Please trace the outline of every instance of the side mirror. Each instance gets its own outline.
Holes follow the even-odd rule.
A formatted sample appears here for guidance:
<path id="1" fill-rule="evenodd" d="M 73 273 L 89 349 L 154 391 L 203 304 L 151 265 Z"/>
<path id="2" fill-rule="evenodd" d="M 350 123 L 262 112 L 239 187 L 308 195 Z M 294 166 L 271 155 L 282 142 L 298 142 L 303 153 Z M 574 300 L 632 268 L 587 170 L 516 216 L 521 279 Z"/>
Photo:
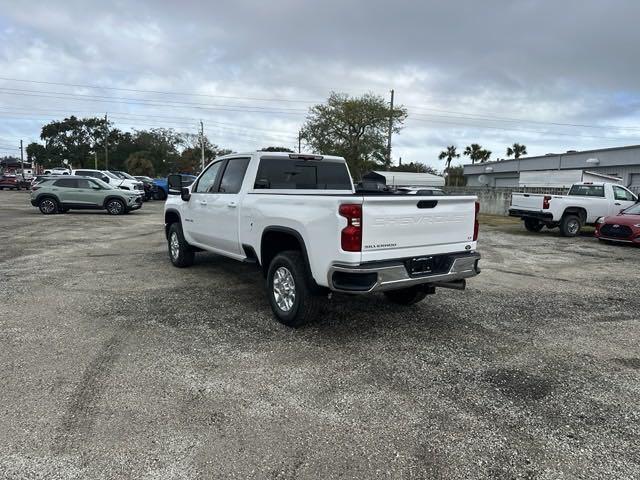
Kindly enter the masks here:
<path id="1" fill-rule="evenodd" d="M 167 177 L 168 189 L 168 193 L 174 195 L 181 194 L 183 185 L 182 184 L 182 176 L 178 174 L 172 174 Z"/>
<path id="2" fill-rule="evenodd" d="M 101 188 L 100 186 L 96 185 L 92 185 L 91 189 L 92 188 L 94 190 L 100 190 Z"/>
<path id="3" fill-rule="evenodd" d="M 104 176 L 100 179 L 106 183 L 110 183 L 110 179 L 109 177 L 105 175 L 106 176 Z"/>
<path id="4" fill-rule="evenodd" d="M 190 191 L 188 187 L 182 187 L 181 190 L 181 199 L 186 202 L 188 202 L 189 201 L 191 196 Z"/>

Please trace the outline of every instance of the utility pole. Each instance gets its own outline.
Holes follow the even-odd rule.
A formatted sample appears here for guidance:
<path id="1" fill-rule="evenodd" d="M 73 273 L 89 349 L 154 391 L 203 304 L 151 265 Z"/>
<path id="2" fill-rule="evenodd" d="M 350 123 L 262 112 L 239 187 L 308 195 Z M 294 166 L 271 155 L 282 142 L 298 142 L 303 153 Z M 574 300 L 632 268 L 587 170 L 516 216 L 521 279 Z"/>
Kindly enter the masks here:
<path id="1" fill-rule="evenodd" d="M 393 89 L 390 91 L 391 95 L 390 103 L 389 126 L 388 132 L 387 155 L 387 167 L 391 167 L 391 152 L 392 136 L 393 122 L 394 100 L 394 91 Z"/>
<path id="2" fill-rule="evenodd" d="M 108 124 L 108 117 L 106 113 L 105 114 L 105 170 L 108 170 L 108 137 L 109 133 Z"/>
<path id="3" fill-rule="evenodd" d="M 299 130 L 298 137 L 298 153 L 301 153 L 301 146 L 302 132 L 303 131 Z"/>
<path id="4" fill-rule="evenodd" d="M 204 171 L 205 165 L 205 153 L 204 136 L 203 123 L 204 122 L 200 121 L 200 133 L 201 153 L 201 172 Z"/>
<path id="5" fill-rule="evenodd" d="M 23 141 L 21 138 L 20 142 L 20 146 L 21 164 L 21 169 L 23 180 L 25 180 L 24 167 L 23 145 Z"/>

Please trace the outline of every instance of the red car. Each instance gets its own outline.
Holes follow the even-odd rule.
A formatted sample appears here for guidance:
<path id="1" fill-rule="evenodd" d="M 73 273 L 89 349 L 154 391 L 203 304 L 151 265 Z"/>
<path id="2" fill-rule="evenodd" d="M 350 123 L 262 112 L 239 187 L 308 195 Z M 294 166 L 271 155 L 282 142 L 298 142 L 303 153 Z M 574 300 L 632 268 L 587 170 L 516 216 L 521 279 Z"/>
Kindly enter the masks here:
<path id="1" fill-rule="evenodd" d="M 602 217 L 597 221 L 596 226 L 595 235 L 599 240 L 629 243 L 640 245 L 640 202 L 624 210 L 619 214 L 615 216 Z"/>
<path id="2" fill-rule="evenodd" d="M 0 190 L 3 190 L 5 188 L 11 189 L 15 189 L 19 190 L 20 189 L 20 185 L 19 180 L 16 176 L 7 175 L 3 175 L 1 176 L 0 177 Z"/>

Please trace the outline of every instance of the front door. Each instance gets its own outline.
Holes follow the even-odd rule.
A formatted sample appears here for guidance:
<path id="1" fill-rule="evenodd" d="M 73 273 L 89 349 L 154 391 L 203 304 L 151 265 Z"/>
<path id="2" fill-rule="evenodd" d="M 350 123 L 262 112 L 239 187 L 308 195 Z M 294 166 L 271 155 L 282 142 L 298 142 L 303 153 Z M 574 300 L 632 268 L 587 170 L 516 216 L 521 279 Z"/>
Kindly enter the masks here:
<path id="1" fill-rule="evenodd" d="M 208 218 L 209 204 L 213 204 L 218 196 L 217 190 L 218 182 L 218 178 L 224 164 L 223 159 L 210 165 L 203 173 L 193 185 L 190 198 L 188 202 L 183 208 L 183 218 L 182 227 L 188 241 L 190 240 L 195 244 L 217 248 L 213 243 L 212 228 L 211 222 Z"/>
<path id="2" fill-rule="evenodd" d="M 620 186 L 615 185 L 613 186 L 614 198 L 614 202 L 612 210 L 609 215 L 617 215 L 620 211 L 625 209 L 635 204 L 636 202 L 636 198 L 633 193 L 626 189 Z"/>
<path id="3" fill-rule="evenodd" d="M 208 203 L 205 221 L 208 225 L 207 229 L 210 233 L 211 246 L 233 255 L 243 255 L 239 234 L 240 210 L 240 196 L 239 194 L 250 158 L 235 158 L 227 161 L 217 188 L 217 194 Z"/>

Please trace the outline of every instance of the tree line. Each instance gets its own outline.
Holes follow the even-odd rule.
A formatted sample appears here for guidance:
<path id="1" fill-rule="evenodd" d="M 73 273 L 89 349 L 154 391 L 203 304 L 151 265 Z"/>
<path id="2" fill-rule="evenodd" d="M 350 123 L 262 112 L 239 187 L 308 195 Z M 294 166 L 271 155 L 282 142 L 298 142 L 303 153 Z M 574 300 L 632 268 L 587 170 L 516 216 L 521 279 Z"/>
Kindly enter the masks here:
<path id="1" fill-rule="evenodd" d="M 180 132 L 170 128 L 154 128 L 146 130 L 121 131 L 103 117 L 79 118 L 71 116 L 59 121 L 53 121 L 41 127 L 40 142 L 31 143 L 26 147 L 27 159 L 45 167 L 60 166 L 65 158 L 76 168 L 122 169 L 136 174 L 151 175 L 165 175 L 172 172 L 198 172 L 201 164 L 200 135 Z M 404 106 L 396 106 L 392 109 L 383 97 L 369 93 L 358 97 L 332 92 L 326 102 L 311 107 L 300 132 L 301 139 L 309 150 L 345 157 L 355 179 L 370 170 L 387 170 L 438 173 L 435 169 L 418 160 L 393 166 L 387 147 L 389 129 L 396 134 L 402 130 L 409 113 Z M 463 154 L 471 159 L 472 163 L 488 161 L 492 153 L 475 143 L 466 147 Z M 215 144 L 204 136 L 205 163 L 232 151 Z M 439 160 L 445 160 L 445 171 L 452 175 L 451 161 L 461 156 L 452 144 L 439 154 Z M 515 144 L 507 150 L 507 156 L 519 157 L 527 152 L 524 145 Z M 266 151 L 291 151 L 286 147 L 265 147 Z"/>

